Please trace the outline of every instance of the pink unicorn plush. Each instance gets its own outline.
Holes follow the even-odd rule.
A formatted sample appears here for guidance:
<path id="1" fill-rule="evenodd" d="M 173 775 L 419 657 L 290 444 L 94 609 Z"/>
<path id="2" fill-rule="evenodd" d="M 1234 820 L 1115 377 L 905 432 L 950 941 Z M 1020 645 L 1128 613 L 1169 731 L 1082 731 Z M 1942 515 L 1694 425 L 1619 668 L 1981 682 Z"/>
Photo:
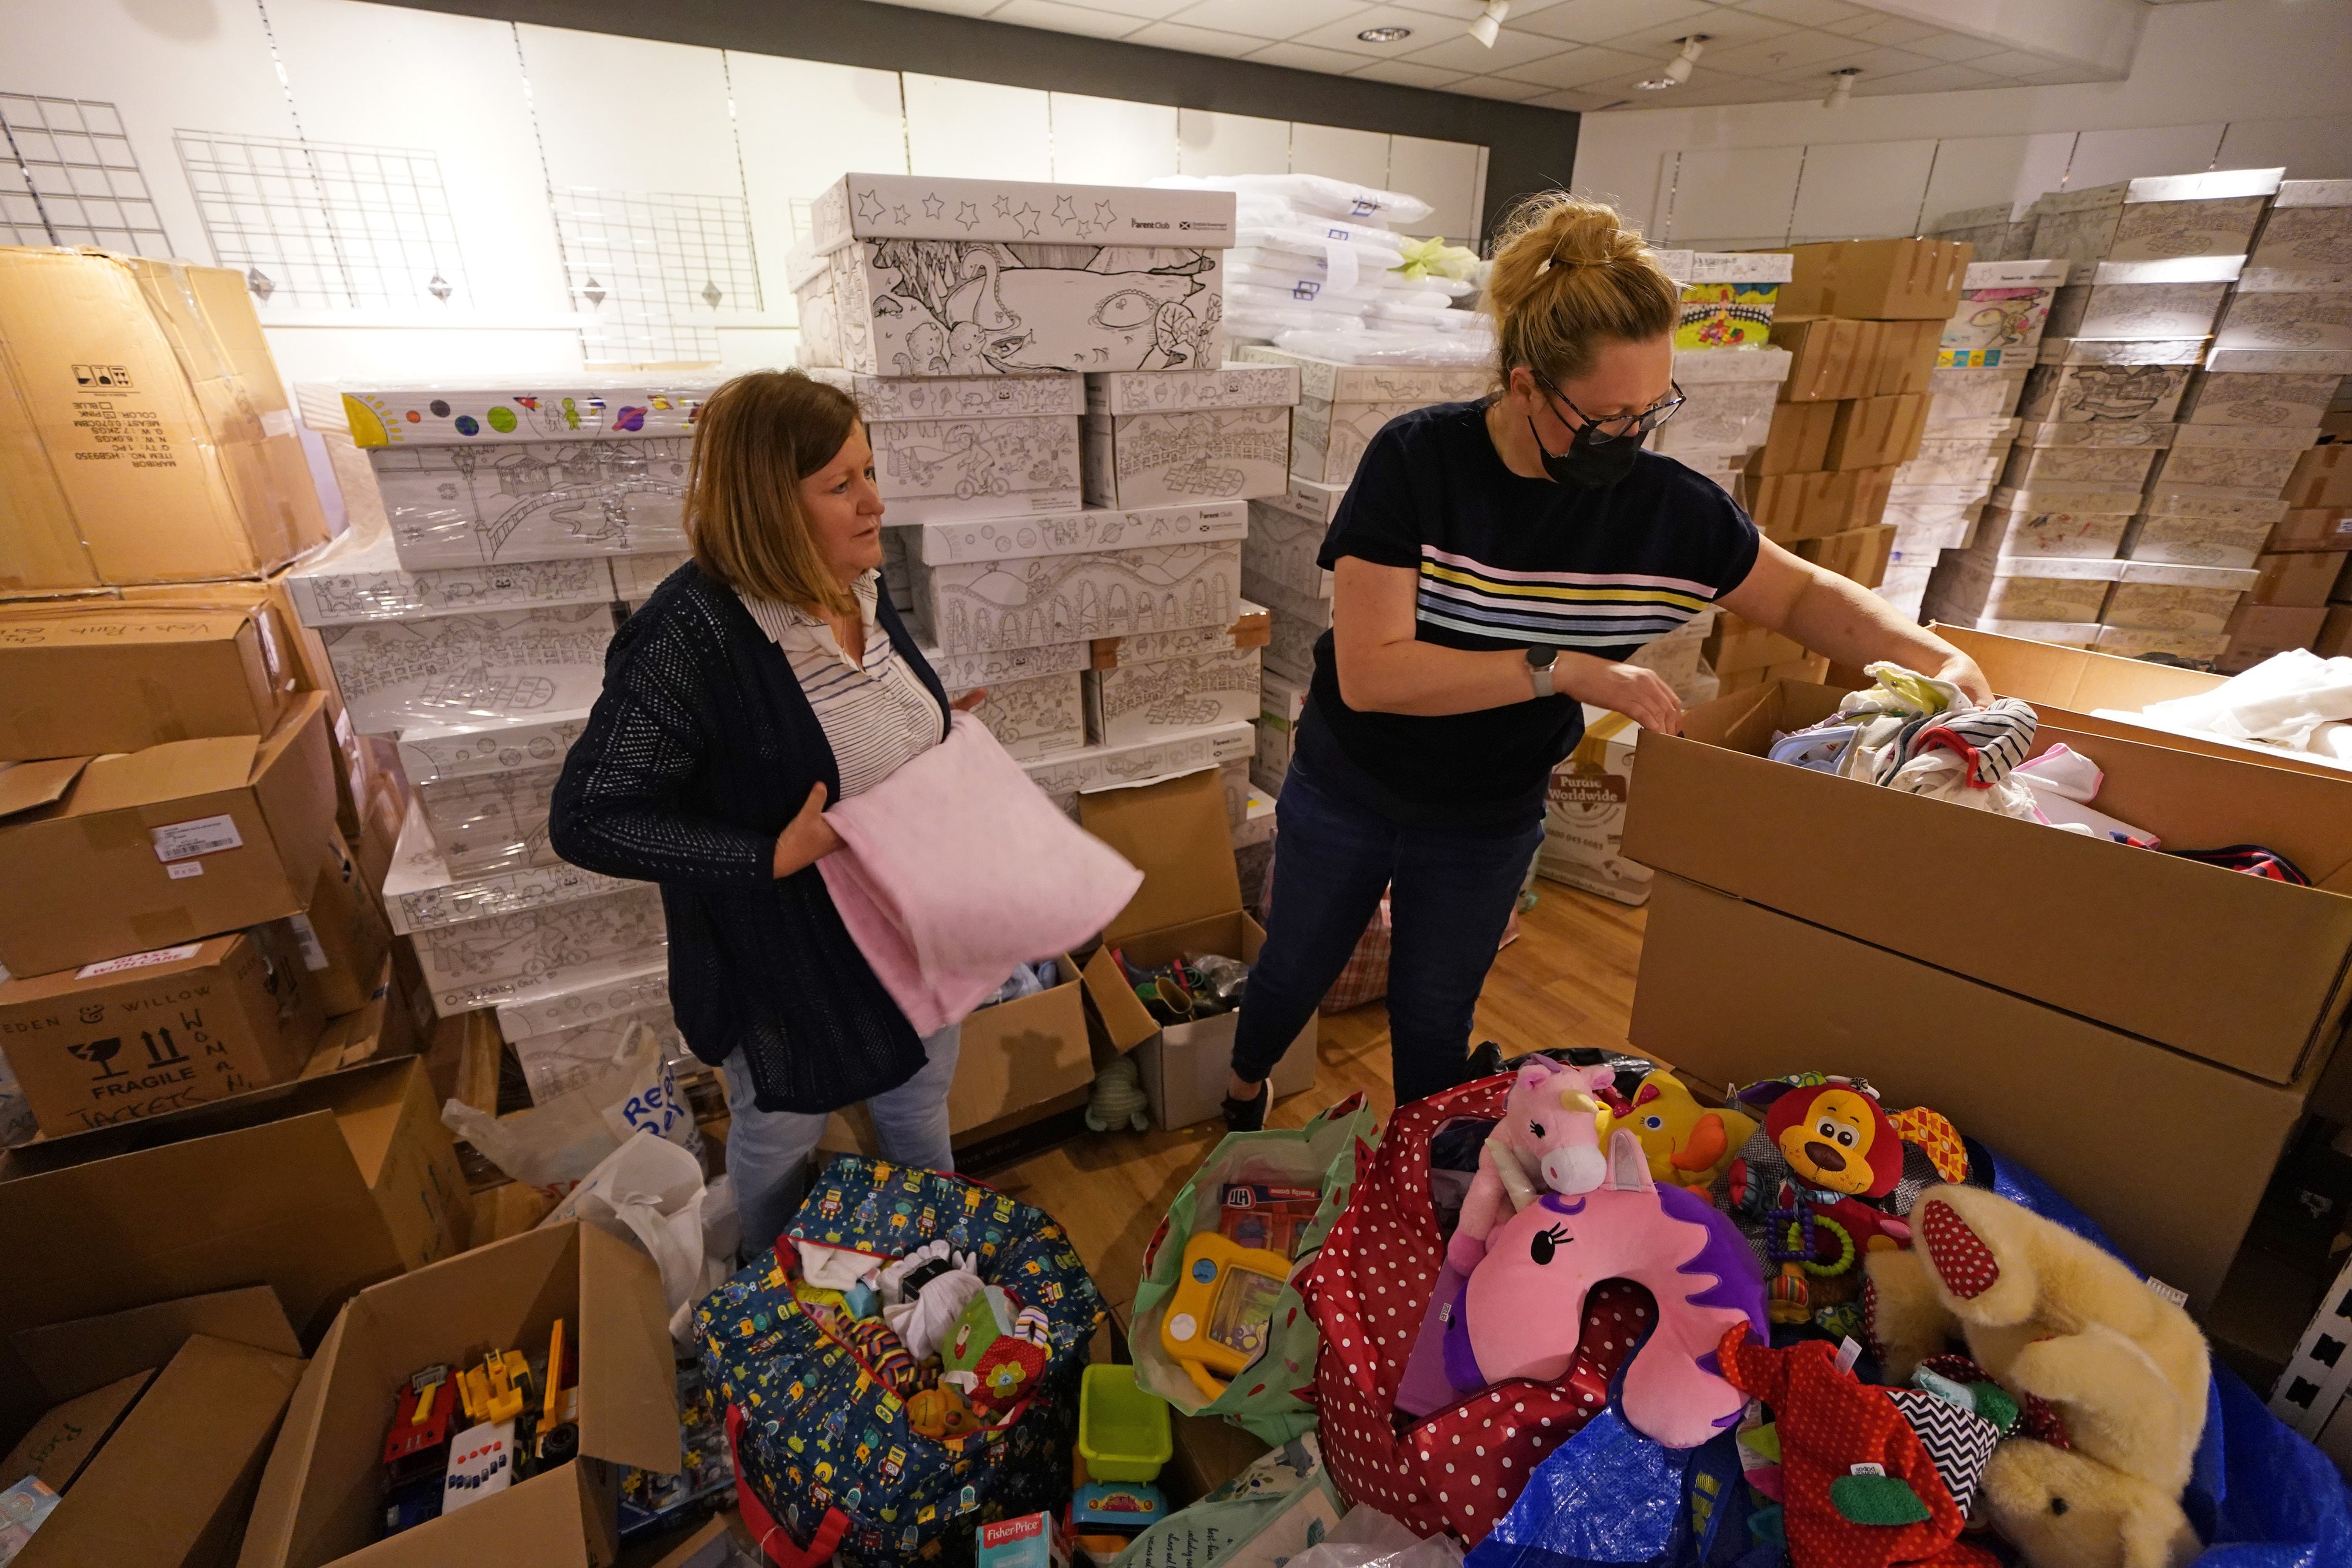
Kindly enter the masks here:
<path id="1" fill-rule="evenodd" d="M 1645 1286 L 1656 1300 L 1659 1322 L 1626 1367 L 1622 1387 L 1623 1418 L 1635 1428 L 1668 1448 L 1694 1448 L 1739 1420 L 1746 1396 L 1719 1375 L 1717 1348 L 1729 1325 L 1747 1321 L 1760 1343 L 1768 1336 L 1763 1282 L 1754 1252 L 1733 1223 L 1696 1193 L 1654 1184 L 1646 1157 L 1633 1133 L 1619 1128 L 1611 1138 L 1605 1184 L 1575 1197 L 1545 1193 L 1490 1234 L 1485 1258 L 1469 1278 L 1461 1312 L 1444 1332 L 1446 1374 L 1457 1387 L 1474 1388 L 1513 1378 L 1553 1382 L 1566 1374 L 1580 1341 L 1586 1292 L 1602 1279 L 1623 1278 Z"/>
<path id="2" fill-rule="evenodd" d="M 1538 1054 L 1519 1066 L 1507 1096 L 1505 1113 L 1482 1147 L 1478 1167 L 1447 1249 L 1446 1260 L 1465 1278 L 1483 1256 L 1488 1235 L 1542 1189 L 1570 1197 L 1600 1187 L 1608 1169 L 1599 1145 L 1610 1113 L 1592 1092 L 1611 1085 L 1614 1074 L 1609 1067 L 1576 1068 Z"/>

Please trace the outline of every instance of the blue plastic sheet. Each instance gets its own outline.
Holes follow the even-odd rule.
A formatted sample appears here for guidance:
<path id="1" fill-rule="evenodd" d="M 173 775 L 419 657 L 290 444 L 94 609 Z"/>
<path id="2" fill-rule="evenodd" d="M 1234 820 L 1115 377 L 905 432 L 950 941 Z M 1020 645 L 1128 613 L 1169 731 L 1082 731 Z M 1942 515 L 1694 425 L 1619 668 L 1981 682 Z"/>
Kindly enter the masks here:
<path id="1" fill-rule="evenodd" d="M 1466 1558 L 1465 1568 L 1680 1568 L 1773 1563 L 1777 1551 L 1755 1546 L 1748 1534 L 1742 1488 L 1724 1489 L 1717 1443 L 1692 1453 L 1664 1449 L 1625 1426 L 1613 1406 L 1543 1460 L 1506 1519 Z M 2218 1364 L 2209 1391 L 2207 1421 L 2183 1506 L 2207 1546 L 2192 1568 L 2352 1568 L 2352 1491 L 2325 1456 L 2266 1409 L 2257 1394 Z M 1994 1191 L 2121 1256 L 2099 1228 L 2025 1166 L 1996 1152 Z M 1719 1506 L 1691 1508 L 1695 1479 Z"/>

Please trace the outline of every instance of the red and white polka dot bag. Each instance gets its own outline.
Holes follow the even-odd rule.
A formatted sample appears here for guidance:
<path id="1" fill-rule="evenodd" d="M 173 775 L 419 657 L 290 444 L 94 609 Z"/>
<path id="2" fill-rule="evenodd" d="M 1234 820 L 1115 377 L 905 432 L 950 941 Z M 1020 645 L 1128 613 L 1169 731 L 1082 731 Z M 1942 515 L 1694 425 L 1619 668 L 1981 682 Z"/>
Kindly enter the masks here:
<path id="1" fill-rule="evenodd" d="M 1507 1513 L 1536 1464 L 1606 1406 L 1610 1384 L 1654 1314 L 1650 1293 L 1627 1281 L 1608 1281 L 1589 1292 L 1585 1330 L 1569 1375 L 1558 1384 L 1506 1381 L 1417 1422 L 1397 1416 L 1395 1398 L 1443 1261 L 1444 1249 L 1429 1189 L 1429 1142 L 1447 1123 L 1465 1118 L 1496 1120 L 1502 1115 L 1511 1079 L 1498 1075 L 1400 1108 L 1369 1166 L 1360 1165 L 1354 1194 L 1300 1287 L 1323 1338 L 1317 1373 L 1321 1451 L 1334 1484 L 1352 1504 L 1374 1506 L 1426 1535 L 1443 1527 L 1474 1545 Z"/>

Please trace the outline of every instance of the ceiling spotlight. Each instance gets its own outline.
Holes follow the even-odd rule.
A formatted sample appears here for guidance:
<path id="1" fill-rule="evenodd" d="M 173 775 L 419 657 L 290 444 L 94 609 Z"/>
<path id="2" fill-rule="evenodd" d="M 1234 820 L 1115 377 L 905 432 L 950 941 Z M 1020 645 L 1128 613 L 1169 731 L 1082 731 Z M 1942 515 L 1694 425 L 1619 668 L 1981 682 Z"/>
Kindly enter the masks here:
<path id="1" fill-rule="evenodd" d="M 1507 17 L 1510 9 L 1509 0 L 1486 0 L 1482 15 L 1471 23 L 1468 29 L 1469 35 L 1483 46 L 1491 49 L 1496 45 L 1501 24 Z"/>
<path id="2" fill-rule="evenodd" d="M 1412 29 L 1404 26 L 1384 26 L 1364 29 L 1357 35 L 1360 41 L 1377 44 L 1385 44 L 1400 42 L 1412 36 Z"/>
<path id="3" fill-rule="evenodd" d="M 1834 109 L 1844 105 L 1851 96 L 1855 80 L 1862 73 L 1862 68 L 1840 68 L 1832 73 L 1833 81 L 1829 92 L 1822 101 L 1822 108 Z"/>
<path id="4" fill-rule="evenodd" d="M 1696 34 L 1676 41 L 1681 45 L 1680 52 L 1665 65 L 1660 76 L 1635 83 L 1637 88 L 1648 90 L 1662 90 L 1685 85 L 1691 77 L 1694 66 L 1709 39 L 1709 35 Z"/>

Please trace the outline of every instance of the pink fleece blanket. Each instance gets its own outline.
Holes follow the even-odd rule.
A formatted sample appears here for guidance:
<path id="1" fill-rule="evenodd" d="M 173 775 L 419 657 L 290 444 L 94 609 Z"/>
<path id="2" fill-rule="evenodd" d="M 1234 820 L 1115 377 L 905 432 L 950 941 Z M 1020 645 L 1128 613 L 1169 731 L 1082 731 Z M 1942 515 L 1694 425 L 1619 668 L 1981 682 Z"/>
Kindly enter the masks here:
<path id="1" fill-rule="evenodd" d="M 830 809 L 825 816 L 845 846 L 816 862 L 849 933 L 919 1035 L 964 1018 L 1000 988 L 1017 964 L 1059 954 L 1094 936 L 1128 904 L 1144 874 L 1060 812 L 978 719 L 959 712 L 947 739 L 902 767 L 878 785 Z"/>

